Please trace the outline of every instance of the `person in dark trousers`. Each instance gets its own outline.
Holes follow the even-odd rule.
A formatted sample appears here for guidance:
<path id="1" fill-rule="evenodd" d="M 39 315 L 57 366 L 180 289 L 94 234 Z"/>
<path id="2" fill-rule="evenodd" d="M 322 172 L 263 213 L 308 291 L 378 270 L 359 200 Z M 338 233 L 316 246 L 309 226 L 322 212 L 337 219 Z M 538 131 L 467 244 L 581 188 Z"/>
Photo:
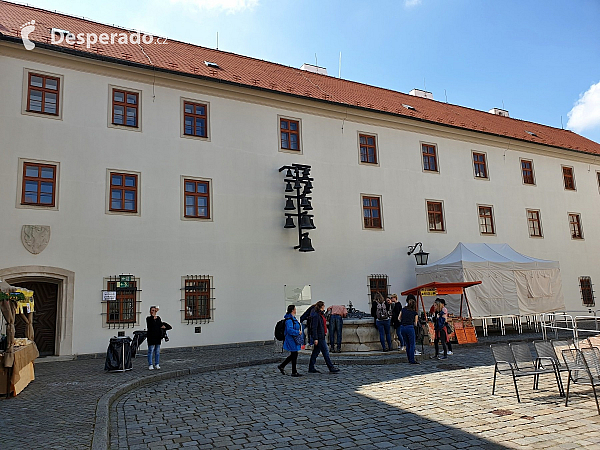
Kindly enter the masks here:
<path id="1" fill-rule="evenodd" d="M 306 345 L 306 337 L 308 340 L 308 345 L 313 345 L 312 337 L 310 330 L 310 316 L 314 309 L 315 305 L 313 304 L 302 314 L 300 318 L 300 323 L 302 324 L 303 342 Z M 306 336 L 304 333 L 306 328 Z M 306 321 L 306 326 L 305 324 Z"/>
<path id="2" fill-rule="evenodd" d="M 341 352 L 342 334 L 343 324 L 343 320 L 347 315 L 347 308 L 343 305 L 334 305 L 327 308 L 327 310 L 330 314 L 329 319 L 329 337 L 331 352 Z M 337 351 L 336 349 L 336 345 L 337 343 Z"/>
<path id="3" fill-rule="evenodd" d="M 392 294 L 390 297 L 392 307 L 391 316 L 391 326 L 395 331 L 400 344 L 399 350 L 402 351 L 406 350 L 405 345 L 400 329 L 400 324 L 398 319 L 402 308 L 402 304 L 398 300 L 397 294 Z"/>
<path id="4" fill-rule="evenodd" d="M 146 319 L 147 328 L 148 360 L 149 370 L 160 369 L 160 347 L 163 335 L 163 329 L 166 328 L 161 319 L 157 314 L 159 308 L 156 306 L 150 306 L 150 315 Z M 153 355 L 154 357 L 154 366 L 153 363 Z"/>
<path id="5" fill-rule="evenodd" d="M 400 330 L 407 348 L 407 356 L 410 364 L 419 364 L 415 359 L 416 338 L 415 329 L 418 323 L 418 314 L 416 310 L 416 300 L 413 294 L 409 294 L 407 297 L 407 306 L 401 310 L 400 314 L 398 319 L 400 323 Z"/>
<path id="6" fill-rule="evenodd" d="M 376 313 L 376 323 L 379 333 L 381 345 L 384 352 L 391 350 L 390 314 L 391 304 L 390 299 L 384 300 L 382 294 L 378 293 L 375 296 L 377 304 Z M 385 345 L 387 339 L 387 350 Z"/>
<path id="7" fill-rule="evenodd" d="M 278 367 L 281 373 L 285 375 L 285 367 L 290 361 L 292 365 L 292 377 L 299 377 L 302 375 L 297 372 L 297 363 L 298 353 L 301 349 L 301 326 L 296 317 L 296 309 L 295 305 L 288 305 L 287 312 L 284 317 L 286 321 L 285 336 L 283 345 L 283 349 L 291 352 L 290 354 Z"/>
<path id="8" fill-rule="evenodd" d="M 445 299 L 437 298 L 435 302 L 435 312 L 433 318 L 435 334 L 434 347 L 435 345 L 435 357 L 439 359 L 447 359 L 448 350 L 447 345 L 448 339 L 446 325 L 447 314 L 444 312 L 445 306 Z M 441 340 L 443 351 L 443 356 L 440 356 L 439 351 L 439 343 Z"/>
<path id="9" fill-rule="evenodd" d="M 325 338 L 327 331 L 326 319 L 324 314 L 325 306 L 323 301 L 318 301 L 310 317 L 311 323 L 311 333 L 314 344 L 314 347 L 310 359 L 308 373 L 320 373 L 315 367 L 316 360 L 321 351 L 331 374 L 341 371 L 335 367 L 331 361 L 327 344 Z"/>

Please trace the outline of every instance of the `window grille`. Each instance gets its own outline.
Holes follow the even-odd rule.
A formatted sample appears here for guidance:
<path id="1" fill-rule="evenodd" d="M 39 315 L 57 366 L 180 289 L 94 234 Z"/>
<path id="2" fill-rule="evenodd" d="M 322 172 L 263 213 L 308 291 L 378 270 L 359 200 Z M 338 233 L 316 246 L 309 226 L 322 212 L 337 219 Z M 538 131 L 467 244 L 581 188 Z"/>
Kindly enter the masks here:
<path id="1" fill-rule="evenodd" d="M 118 329 L 129 328 L 133 328 L 140 325 L 141 303 L 139 292 L 139 279 L 130 274 L 122 274 L 117 276 L 112 276 L 104 280 L 106 288 L 102 292 L 110 293 L 115 292 L 114 297 L 109 294 L 103 294 L 102 300 L 103 306 L 103 327 Z"/>
<path id="2" fill-rule="evenodd" d="M 375 295 L 378 291 L 382 295 L 385 300 L 388 296 L 389 290 L 390 285 L 389 284 L 388 276 L 384 274 L 372 274 L 368 277 L 369 285 L 368 283 L 369 293 L 369 304 L 375 300 Z"/>
<path id="3" fill-rule="evenodd" d="M 183 296 L 181 300 L 182 309 L 181 309 L 182 323 L 193 324 L 209 323 L 214 320 L 213 315 L 214 308 L 213 304 L 214 298 L 213 293 L 214 289 L 212 277 L 207 275 L 188 275 L 183 278 L 182 288 Z"/>
<path id="4" fill-rule="evenodd" d="M 579 278 L 580 284 L 581 294 L 582 296 L 583 306 L 590 307 L 595 307 L 595 300 L 594 296 L 593 285 L 591 281 L 591 277 L 587 276 L 583 276 Z"/>

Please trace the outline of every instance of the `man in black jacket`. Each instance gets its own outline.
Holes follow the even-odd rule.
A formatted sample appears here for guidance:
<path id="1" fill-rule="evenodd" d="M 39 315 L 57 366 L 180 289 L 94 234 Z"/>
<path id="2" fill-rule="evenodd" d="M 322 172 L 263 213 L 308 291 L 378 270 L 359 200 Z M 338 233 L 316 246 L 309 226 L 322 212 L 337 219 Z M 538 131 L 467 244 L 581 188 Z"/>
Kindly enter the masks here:
<path id="1" fill-rule="evenodd" d="M 311 335 L 314 342 L 314 347 L 310 359 L 309 368 L 308 373 L 320 373 L 315 367 L 316 359 L 321 351 L 331 374 L 341 371 L 335 367 L 331 361 L 329 354 L 329 350 L 325 338 L 327 331 L 326 319 L 324 314 L 325 306 L 324 301 L 318 301 L 315 305 L 314 309 L 309 318 L 311 322 Z"/>

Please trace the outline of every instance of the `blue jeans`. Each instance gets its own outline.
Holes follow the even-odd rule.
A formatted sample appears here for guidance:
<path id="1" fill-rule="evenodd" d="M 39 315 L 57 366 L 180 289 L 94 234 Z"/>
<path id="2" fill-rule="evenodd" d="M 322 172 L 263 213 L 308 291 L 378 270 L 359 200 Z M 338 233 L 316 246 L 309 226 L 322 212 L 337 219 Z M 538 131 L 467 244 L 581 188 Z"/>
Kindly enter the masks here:
<path id="1" fill-rule="evenodd" d="M 410 363 L 415 363 L 414 355 L 415 357 L 416 339 L 415 330 L 413 325 L 402 325 L 400 328 L 401 334 L 407 347 L 407 356 Z"/>
<path id="2" fill-rule="evenodd" d="M 391 319 L 383 320 L 379 320 L 379 318 L 376 322 L 377 327 L 379 331 L 381 345 L 383 350 L 386 350 L 385 343 L 386 339 L 388 346 L 388 350 L 391 350 L 391 340 L 390 325 Z M 385 334 L 385 339 L 384 338 L 384 332 Z"/>
<path id="3" fill-rule="evenodd" d="M 311 345 L 313 345 L 313 340 L 311 335 L 308 330 L 308 325 L 304 325 L 304 323 L 302 323 L 302 327 L 303 339 L 304 344 L 306 345 L 308 339 L 308 344 Z M 305 332 L 306 329 L 306 334 Z"/>
<path id="4" fill-rule="evenodd" d="M 339 315 L 331 315 L 329 322 L 329 339 L 330 345 L 333 349 L 336 342 L 336 335 L 337 337 L 337 347 L 338 351 L 341 347 L 342 338 L 343 318 Z"/>
<path id="5" fill-rule="evenodd" d="M 315 365 L 317 357 L 322 352 L 327 366 L 328 366 L 329 370 L 332 370 L 334 366 L 330 359 L 329 352 L 327 344 L 324 339 L 319 339 L 317 344 L 315 344 L 311 354 L 309 365 L 309 371 L 315 370 Z"/>
<path id="6" fill-rule="evenodd" d="M 405 347 L 405 343 L 401 333 L 401 327 L 399 326 L 397 327 L 396 328 L 396 333 L 401 347 Z"/>
<path id="7" fill-rule="evenodd" d="M 148 365 L 150 366 L 154 364 L 152 362 L 153 358 L 153 354 L 155 362 L 154 365 L 159 365 L 160 355 L 160 345 L 148 345 L 148 353 L 147 351 L 148 359 Z"/>

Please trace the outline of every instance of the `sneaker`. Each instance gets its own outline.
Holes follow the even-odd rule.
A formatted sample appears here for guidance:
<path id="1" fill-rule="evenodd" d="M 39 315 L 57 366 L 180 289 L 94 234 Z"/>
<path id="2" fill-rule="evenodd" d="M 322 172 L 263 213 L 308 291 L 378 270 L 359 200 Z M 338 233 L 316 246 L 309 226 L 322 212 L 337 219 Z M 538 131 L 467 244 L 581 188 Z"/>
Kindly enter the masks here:
<path id="1" fill-rule="evenodd" d="M 447 359 L 447 356 L 438 356 L 438 360 L 442 360 Z"/>
<path id="2" fill-rule="evenodd" d="M 320 371 L 316 369 L 309 369 L 308 372 L 311 373 L 320 373 Z"/>
<path id="3" fill-rule="evenodd" d="M 447 354 L 448 355 L 453 355 L 453 352 L 452 351 L 448 351 Z"/>
<path id="4" fill-rule="evenodd" d="M 415 362 L 409 362 L 409 364 L 413 364 L 418 365 L 421 363 L 417 361 L 413 361 Z"/>
<path id="5" fill-rule="evenodd" d="M 277 366 L 277 367 L 282 374 L 285 375 L 286 375 L 286 374 L 283 367 L 280 365 Z"/>
<path id="6" fill-rule="evenodd" d="M 149 365 L 148 369 L 150 370 L 154 370 L 154 366 L 153 365 Z"/>
<path id="7" fill-rule="evenodd" d="M 160 370 L 160 365 L 158 364 L 157 364 L 153 367 L 158 370 L 159 368 Z"/>
<path id="8" fill-rule="evenodd" d="M 290 376 L 295 377 L 300 377 L 303 375 L 297 372 L 296 373 L 292 373 L 292 375 Z"/>
<path id="9" fill-rule="evenodd" d="M 398 350 L 402 351 L 406 351 L 406 347 L 404 346 L 403 346 Z"/>
<path id="10" fill-rule="evenodd" d="M 421 352 L 417 350 L 416 349 L 414 354 L 417 356 L 422 354 L 421 353 Z"/>
<path id="11" fill-rule="evenodd" d="M 340 369 L 336 367 L 334 367 L 329 370 L 331 374 L 332 373 L 336 373 L 340 372 Z"/>

